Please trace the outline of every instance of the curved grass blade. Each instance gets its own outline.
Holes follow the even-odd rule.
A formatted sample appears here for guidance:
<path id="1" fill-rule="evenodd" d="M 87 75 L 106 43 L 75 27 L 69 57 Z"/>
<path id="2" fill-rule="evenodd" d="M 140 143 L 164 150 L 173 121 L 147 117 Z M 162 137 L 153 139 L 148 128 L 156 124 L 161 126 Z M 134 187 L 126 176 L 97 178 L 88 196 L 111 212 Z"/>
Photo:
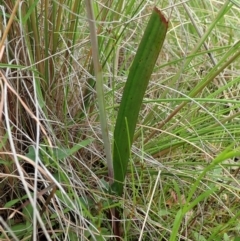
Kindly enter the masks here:
<path id="1" fill-rule="evenodd" d="M 111 189 L 120 196 L 123 191 L 123 184 L 125 177 L 132 143 L 139 112 L 148 83 L 165 38 L 168 26 L 168 22 L 160 11 L 155 6 L 143 36 L 132 65 L 129 74 L 124 90 L 123 95 L 118 114 L 115 127 L 114 134 L 113 167 L 114 165 L 114 182 Z"/>

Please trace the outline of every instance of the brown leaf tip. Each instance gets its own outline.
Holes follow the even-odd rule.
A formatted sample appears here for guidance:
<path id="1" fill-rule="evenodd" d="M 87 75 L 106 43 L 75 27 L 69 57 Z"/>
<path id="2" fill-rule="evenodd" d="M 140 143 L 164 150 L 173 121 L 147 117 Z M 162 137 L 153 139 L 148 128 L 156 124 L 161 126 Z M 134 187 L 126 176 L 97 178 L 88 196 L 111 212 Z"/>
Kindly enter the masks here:
<path id="1" fill-rule="evenodd" d="M 167 25 L 168 25 L 168 21 L 160 10 L 161 9 L 158 9 L 155 5 L 154 10 L 157 14 L 158 14 L 162 21 L 163 22 Z"/>

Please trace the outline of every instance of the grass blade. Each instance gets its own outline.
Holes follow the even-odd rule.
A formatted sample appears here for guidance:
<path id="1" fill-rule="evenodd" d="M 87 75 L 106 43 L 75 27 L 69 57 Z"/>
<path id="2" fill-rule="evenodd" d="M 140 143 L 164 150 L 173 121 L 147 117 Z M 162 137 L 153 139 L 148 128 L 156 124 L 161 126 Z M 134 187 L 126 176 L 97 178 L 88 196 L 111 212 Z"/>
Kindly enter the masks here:
<path id="1" fill-rule="evenodd" d="M 113 155 L 114 177 L 115 181 L 112 187 L 115 192 L 119 195 L 121 195 L 123 190 L 123 183 L 127 169 L 128 160 L 130 156 L 130 151 L 133 140 L 133 138 L 138 116 L 144 95 L 151 75 L 166 35 L 168 23 L 165 18 L 157 8 L 154 8 L 146 29 L 138 49 L 133 63 L 130 69 L 129 75 L 127 80 L 118 114 L 114 134 L 114 148 Z"/>
<path id="2" fill-rule="evenodd" d="M 95 75 L 96 77 L 96 89 L 98 101 L 99 109 L 99 113 L 102 133 L 104 145 L 106 156 L 108 168 L 108 174 L 110 182 L 112 182 L 113 178 L 113 169 L 112 164 L 111 147 L 108 132 L 107 116 L 105 106 L 104 98 L 103 81 L 102 70 L 99 59 L 98 52 L 98 43 L 96 33 L 96 26 L 95 26 L 92 3 L 91 1 L 86 1 L 86 7 L 87 11 L 90 30 L 90 35 L 92 47 L 93 62 Z"/>

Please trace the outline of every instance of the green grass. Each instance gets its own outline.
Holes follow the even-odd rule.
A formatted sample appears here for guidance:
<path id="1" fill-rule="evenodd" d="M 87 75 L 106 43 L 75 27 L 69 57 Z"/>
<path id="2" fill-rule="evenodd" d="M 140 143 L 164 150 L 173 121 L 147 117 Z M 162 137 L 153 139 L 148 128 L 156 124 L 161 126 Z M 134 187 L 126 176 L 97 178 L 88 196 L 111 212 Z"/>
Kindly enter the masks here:
<path id="1" fill-rule="evenodd" d="M 0 36 L 5 46 L 1 56 L 0 147 L 0 240 L 187 240 L 208 241 L 212 240 L 237 241 L 240 236 L 239 188 L 240 128 L 239 76 L 240 34 L 237 28 L 240 16 L 239 4 L 235 1 L 188 1 L 184 3 L 172 5 L 171 1 L 156 1 L 156 5 L 169 21 L 169 27 L 162 51 L 157 61 L 144 97 L 137 123 L 124 184 L 123 195 L 119 197 L 109 192 L 113 149 L 113 133 L 124 87 L 134 58 L 154 5 L 148 1 L 93 1 L 91 18 L 95 19 L 93 26 L 87 17 L 87 6 L 85 1 L 26 1 L 13 10 L 16 1 L 5 0 L 0 3 L 6 8 L 0 10 Z M 113 212 L 120 214 L 120 233 L 111 228 Z M 103 68 L 96 69 L 98 62 Z M 118 233 L 122 239 L 114 238 Z"/>

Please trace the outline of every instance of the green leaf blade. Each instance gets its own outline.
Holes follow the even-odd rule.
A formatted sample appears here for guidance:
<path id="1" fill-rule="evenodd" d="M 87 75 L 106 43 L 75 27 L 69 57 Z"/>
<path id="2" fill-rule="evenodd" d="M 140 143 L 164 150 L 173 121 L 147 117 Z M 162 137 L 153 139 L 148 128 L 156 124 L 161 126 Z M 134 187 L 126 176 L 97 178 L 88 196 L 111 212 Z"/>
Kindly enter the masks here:
<path id="1" fill-rule="evenodd" d="M 148 23 L 130 70 L 129 75 L 124 90 L 123 95 L 118 114 L 114 134 L 114 148 L 113 155 L 114 177 L 115 181 L 113 185 L 113 190 L 119 195 L 121 195 L 123 190 L 123 184 L 127 169 L 128 162 L 130 155 L 130 151 L 133 140 L 134 133 L 140 109 L 142 104 L 143 98 L 145 92 L 154 67 L 163 44 L 167 32 L 168 22 L 159 10 L 155 7 Z"/>

